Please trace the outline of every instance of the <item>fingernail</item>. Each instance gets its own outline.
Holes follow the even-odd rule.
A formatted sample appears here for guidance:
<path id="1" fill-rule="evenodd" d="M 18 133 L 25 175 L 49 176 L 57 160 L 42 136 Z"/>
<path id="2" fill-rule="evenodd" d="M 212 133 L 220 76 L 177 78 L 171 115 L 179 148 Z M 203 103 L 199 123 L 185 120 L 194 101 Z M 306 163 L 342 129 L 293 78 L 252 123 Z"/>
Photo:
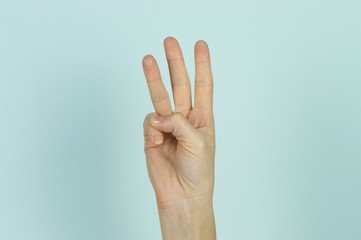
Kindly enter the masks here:
<path id="1" fill-rule="evenodd" d="M 158 145 L 162 144 L 162 140 L 161 136 L 157 135 L 156 134 L 153 138 L 155 144 Z"/>
<path id="2" fill-rule="evenodd" d="M 157 124 L 161 123 L 162 122 L 162 118 L 160 116 L 156 116 L 152 118 L 152 121 Z"/>

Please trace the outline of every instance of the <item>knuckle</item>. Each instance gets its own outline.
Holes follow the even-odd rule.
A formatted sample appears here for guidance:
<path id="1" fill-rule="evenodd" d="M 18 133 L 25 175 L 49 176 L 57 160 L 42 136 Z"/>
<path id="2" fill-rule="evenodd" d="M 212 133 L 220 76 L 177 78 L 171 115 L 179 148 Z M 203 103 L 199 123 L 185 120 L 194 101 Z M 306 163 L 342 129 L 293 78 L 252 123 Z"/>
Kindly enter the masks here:
<path id="1" fill-rule="evenodd" d="M 175 88 L 184 87 L 188 87 L 189 83 L 188 85 L 189 79 L 185 77 L 173 77 L 172 81 L 171 82 L 172 87 Z"/>
<path id="2" fill-rule="evenodd" d="M 152 116 L 156 115 L 156 113 L 152 112 L 153 113 L 148 113 L 145 117 L 143 123 L 143 127 L 147 126 L 146 125 L 150 120 Z"/>
<path id="3" fill-rule="evenodd" d="M 164 103 L 165 104 L 169 102 L 169 97 L 168 93 L 164 93 L 160 96 L 153 96 L 152 98 L 152 102 L 155 104 L 160 104 Z"/>
<path id="4" fill-rule="evenodd" d="M 150 113 L 148 113 L 145 118 L 145 120 L 149 121 L 148 120 L 155 115 L 158 115 L 154 112 Z"/>
<path id="5" fill-rule="evenodd" d="M 206 137 L 198 135 L 196 135 L 198 136 L 194 138 L 196 139 L 195 143 L 198 149 L 202 150 L 203 151 L 210 151 L 208 150 L 212 149 L 212 145 L 210 140 Z"/>
<path id="6" fill-rule="evenodd" d="M 195 87 L 202 88 L 209 87 L 213 87 L 213 82 L 212 78 L 206 77 L 199 77 L 195 82 Z"/>
<path id="7" fill-rule="evenodd" d="M 173 114 L 173 118 L 177 121 L 178 121 L 182 120 L 183 116 L 183 114 L 179 112 L 174 112 Z"/>
<path id="8" fill-rule="evenodd" d="M 204 150 L 207 146 L 206 141 L 202 139 L 198 139 L 200 140 L 196 141 L 197 143 L 197 147 L 200 149 Z"/>

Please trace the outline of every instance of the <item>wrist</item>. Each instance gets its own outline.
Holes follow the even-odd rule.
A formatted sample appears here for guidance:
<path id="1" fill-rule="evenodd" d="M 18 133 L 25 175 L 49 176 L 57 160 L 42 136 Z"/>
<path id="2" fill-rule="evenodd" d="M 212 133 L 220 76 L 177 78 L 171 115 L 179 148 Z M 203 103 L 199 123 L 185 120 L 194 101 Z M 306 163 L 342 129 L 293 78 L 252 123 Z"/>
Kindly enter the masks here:
<path id="1" fill-rule="evenodd" d="M 158 203 L 158 210 L 162 232 L 163 240 L 179 240 L 183 239 L 192 240 L 211 240 L 216 239 L 214 216 L 212 198 L 194 198 L 190 199 L 184 199 L 161 204 Z"/>

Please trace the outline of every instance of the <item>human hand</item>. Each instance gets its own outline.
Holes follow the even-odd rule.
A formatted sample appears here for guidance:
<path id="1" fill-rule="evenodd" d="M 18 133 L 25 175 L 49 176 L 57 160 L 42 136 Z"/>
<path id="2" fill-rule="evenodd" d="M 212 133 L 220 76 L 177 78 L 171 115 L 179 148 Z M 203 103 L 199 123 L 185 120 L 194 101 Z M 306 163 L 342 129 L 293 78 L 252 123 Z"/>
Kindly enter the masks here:
<path id="1" fill-rule="evenodd" d="M 211 69 L 209 49 L 207 43 L 201 40 L 196 43 L 194 49 L 195 64 L 194 105 L 192 107 L 191 86 L 180 46 L 175 38 L 169 37 L 164 40 L 164 46 L 170 74 L 175 109 L 173 113 L 168 93 L 163 84 L 157 63 L 153 56 L 147 54 L 143 59 L 142 64 L 155 112 L 147 115 L 144 121 L 144 136 L 145 142 L 144 149 L 146 157 L 148 173 L 156 194 L 158 208 L 165 209 L 181 205 L 190 208 L 211 204 L 214 184 L 215 133 L 213 111 L 213 79 Z"/>

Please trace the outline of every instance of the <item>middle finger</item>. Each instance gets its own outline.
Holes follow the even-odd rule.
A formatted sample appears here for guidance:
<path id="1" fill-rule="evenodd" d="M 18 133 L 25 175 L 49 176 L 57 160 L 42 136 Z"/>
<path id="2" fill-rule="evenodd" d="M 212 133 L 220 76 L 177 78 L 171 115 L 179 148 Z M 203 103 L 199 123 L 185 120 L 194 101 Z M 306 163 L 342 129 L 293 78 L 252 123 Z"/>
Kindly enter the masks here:
<path id="1" fill-rule="evenodd" d="M 184 61 L 182 52 L 178 42 L 175 38 L 169 37 L 164 40 L 164 46 L 170 74 L 173 96 L 174 101 L 175 105 L 175 112 L 181 112 L 185 117 L 192 108 L 191 89 L 189 77 L 186 68 Z"/>

